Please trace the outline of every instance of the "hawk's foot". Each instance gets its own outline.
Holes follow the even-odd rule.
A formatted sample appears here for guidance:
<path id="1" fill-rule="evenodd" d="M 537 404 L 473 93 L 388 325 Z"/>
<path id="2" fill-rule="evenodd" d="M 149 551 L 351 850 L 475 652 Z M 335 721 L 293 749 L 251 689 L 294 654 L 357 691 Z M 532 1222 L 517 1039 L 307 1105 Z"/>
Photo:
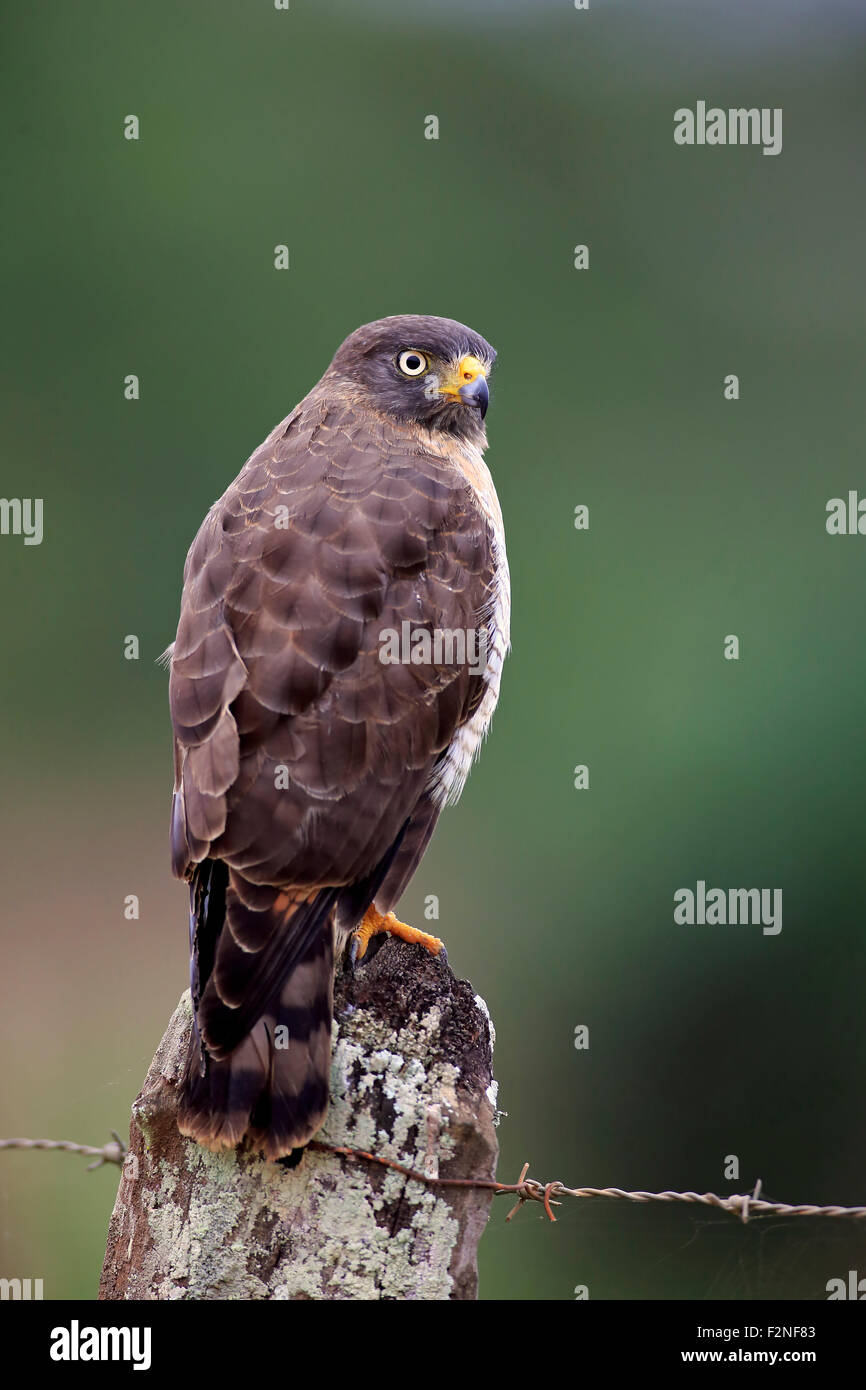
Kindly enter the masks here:
<path id="1" fill-rule="evenodd" d="M 353 966 L 365 956 L 371 937 L 385 932 L 407 942 L 421 945 L 433 955 L 437 955 L 444 951 L 444 944 L 439 938 L 424 932 L 400 921 L 393 912 L 382 915 L 372 904 L 368 909 L 360 925 L 352 935 L 350 949 L 351 962 Z"/>

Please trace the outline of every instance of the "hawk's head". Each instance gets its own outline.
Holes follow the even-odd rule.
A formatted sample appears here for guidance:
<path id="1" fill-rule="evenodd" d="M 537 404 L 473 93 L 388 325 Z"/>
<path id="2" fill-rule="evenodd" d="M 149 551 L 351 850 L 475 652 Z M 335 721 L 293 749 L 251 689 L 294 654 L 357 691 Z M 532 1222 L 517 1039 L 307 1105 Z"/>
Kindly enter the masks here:
<path id="1" fill-rule="evenodd" d="M 438 430 L 480 442 L 484 439 L 483 421 L 489 401 L 488 377 L 497 353 L 485 339 L 460 323 L 450 319 L 419 315 L 399 315 L 375 321 L 356 330 L 341 344 L 324 380 L 344 379 L 361 388 L 369 406 L 402 421 L 410 421 Z"/>

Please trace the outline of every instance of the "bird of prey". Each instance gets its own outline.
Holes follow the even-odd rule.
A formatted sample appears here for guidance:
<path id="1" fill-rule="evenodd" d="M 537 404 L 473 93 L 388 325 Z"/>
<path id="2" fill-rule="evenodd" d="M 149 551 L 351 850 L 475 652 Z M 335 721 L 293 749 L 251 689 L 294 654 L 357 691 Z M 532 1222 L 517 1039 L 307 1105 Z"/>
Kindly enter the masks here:
<path id="1" fill-rule="evenodd" d="M 193 1027 L 179 1110 L 180 1131 L 213 1151 L 245 1145 L 274 1160 L 306 1145 L 321 1125 L 328 1105 L 334 975 L 339 963 L 361 959 L 373 934 L 388 931 L 438 952 L 443 943 L 398 921 L 392 911 L 424 854 L 442 808 L 459 797 L 498 700 L 501 669 L 509 643 L 510 586 L 500 505 L 483 456 L 489 375 L 496 354 L 486 339 L 452 319 L 405 314 L 361 326 L 344 341 L 321 380 L 265 440 L 207 515 L 187 555 L 177 639 L 168 652 L 175 763 L 171 840 L 173 873 L 189 882 Z"/>

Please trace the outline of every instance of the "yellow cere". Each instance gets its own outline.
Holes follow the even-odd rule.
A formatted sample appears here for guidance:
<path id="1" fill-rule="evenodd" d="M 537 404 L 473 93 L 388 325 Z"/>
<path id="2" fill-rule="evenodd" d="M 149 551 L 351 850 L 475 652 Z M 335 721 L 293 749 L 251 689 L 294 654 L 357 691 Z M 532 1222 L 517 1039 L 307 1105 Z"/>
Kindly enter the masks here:
<path id="1" fill-rule="evenodd" d="M 486 377 L 487 373 L 484 365 L 476 356 L 469 354 L 460 359 L 454 374 L 445 378 L 440 390 L 440 394 L 459 399 L 459 392 L 460 388 L 471 383 L 479 376 Z"/>
<path id="2" fill-rule="evenodd" d="M 473 355 L 467 355 L 462 358 L 459 364 L 459 374 L 461 384 L 471 383 L 479 376 L 486 376 L 486 370 L 483 364 L 478 358 Z"/>

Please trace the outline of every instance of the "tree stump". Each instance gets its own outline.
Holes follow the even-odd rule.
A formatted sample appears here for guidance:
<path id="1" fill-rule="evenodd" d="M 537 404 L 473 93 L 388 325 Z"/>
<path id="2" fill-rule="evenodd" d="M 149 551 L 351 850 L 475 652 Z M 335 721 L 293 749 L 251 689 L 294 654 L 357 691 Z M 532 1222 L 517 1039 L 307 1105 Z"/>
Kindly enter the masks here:
<path id="1" fill-rule="evenodd" d="M 189 992 L 180 1000 L 132 1110 L 129 1151 L 110 1223 L 99 1297 L 106 1299 L 471 1299 L 477 1296 L 477 1246 L 488 1216 L 492 1193 L 483 1189 L 428 1186 L 384 1167 L 310 1147 L 296 1167 L 270 1162 L 244 1149 L 216 1155 L 181 1136 L 176 1127 L 177 1091 L 191 1025 Z M 389 938 L 355 974 L 343 974 L 336 984 L 330 1110 L 317 1139 L 386 1157 L 431 1177 L 494 1178 L 497 1159 L 495 1085 L 492 1076 L 493 1028 L 485 1005 L 467 982 L 457 980 L 444 958 Z"/>

